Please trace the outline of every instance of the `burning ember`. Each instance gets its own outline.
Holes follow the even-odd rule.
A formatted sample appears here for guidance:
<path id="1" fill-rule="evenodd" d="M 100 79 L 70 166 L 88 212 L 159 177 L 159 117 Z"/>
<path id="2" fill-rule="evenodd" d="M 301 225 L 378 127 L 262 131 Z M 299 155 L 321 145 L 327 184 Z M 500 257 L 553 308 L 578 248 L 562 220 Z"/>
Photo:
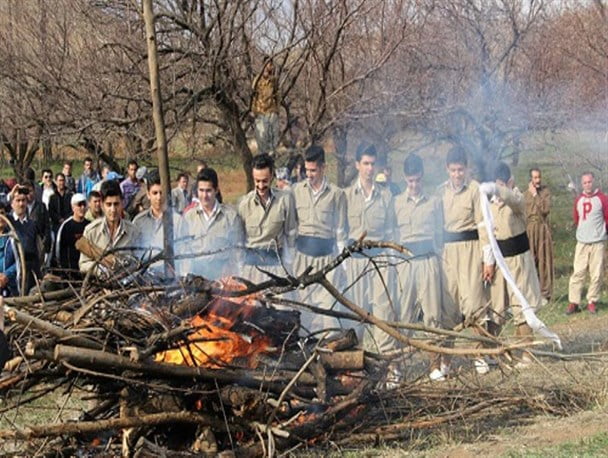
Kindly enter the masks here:
<path id="1" fill-rule="evenodd" d="M 255 294 L 242 297 L 232 298 L 216 297 L 209 303 L 209 307 L 200 314 L 193 317 L 189 323 L 194 332 L 189 334 L 187 342 L 175 349 L 164 351 L 156 354 L 155 361 L 173 364 L 213 368 L 220 368 L 236 360 L 243 362 L 246 367 L 255 368 L 258 362 L 257 356 L 261 353 L 270 353 L 275 350 L 269 337 L 265 335 L 262 329 L 249 321 L 259 307 L 255 302 Z M 221 280 L 222 289 L 233 291 L 243 290 L 245 286 L 231 278 Z"/>

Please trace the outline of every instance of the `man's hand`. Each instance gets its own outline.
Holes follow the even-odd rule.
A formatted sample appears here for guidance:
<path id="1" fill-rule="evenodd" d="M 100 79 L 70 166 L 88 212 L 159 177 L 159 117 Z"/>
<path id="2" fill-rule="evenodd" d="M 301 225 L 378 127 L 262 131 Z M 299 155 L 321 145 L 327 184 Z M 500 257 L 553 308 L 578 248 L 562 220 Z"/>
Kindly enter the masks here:
<path id="1" fill-rule="evenodd" d="M 491 182 L 483 182 L 479 187 L 480 192 L 489 196 L 496 194 L 497 188 L 495 183 Z"/>
<path id="2" fill-rule="evenodd" d="M 493 279 L 495 271 L 495 265 L 493 264 L 484 264 L 483 267 L 482 278 L 484 282 L 486 282 L 490 283 Z"/>
<path id="3" fill-rule="evenodd" d="M 530 180 L 528 189 L 532 196 L 536 196 L 538 193 L 537 189 Z"/>
<path id="4" fill-rule="evenodd" d="M 8 278 L 4 273 L 0 273 L 0 288 L 6 288 L 8 284 L 9 280 Z"/>

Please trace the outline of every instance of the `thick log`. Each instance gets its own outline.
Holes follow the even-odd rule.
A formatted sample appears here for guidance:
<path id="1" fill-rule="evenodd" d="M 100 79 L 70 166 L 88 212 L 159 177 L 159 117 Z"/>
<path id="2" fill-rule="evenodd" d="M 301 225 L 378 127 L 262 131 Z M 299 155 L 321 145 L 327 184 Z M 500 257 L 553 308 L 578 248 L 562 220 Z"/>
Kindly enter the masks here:
<path id="1" fill-rule="evenodd" d="M 356 350 L 354 351 L 348 351 L 329 353 L 321 353 L 320 358 L 321 362 L 325 368 L 334 371 L 358 370 L 362 370 L 365 364 L 364 359 L 364 350 Z"/>
<path id="2" fill-rule="evenodd" d="M 81 434 L 114 429 L 129 428 L 141 426 L 152 426 L 170 423 L 192 423 L 196 424 L 207 425 L 219 430 L 223 431 L 227 428 L 222 420 L 205 415 L 189 412 L 178 412 L 176 413 L 163 413 L 146 415 L 135 417 L 130 417 L 116 418 L 105 420 L 82 422 L 73 422 L 36 426 L 31 426 L 23 428 L 16 428 L 8 430 L 0 430 L 0 439 L 7 439 L 28 440 L 36 438 L 57 436 L 67 434 Z M 231 430 L 240 430 L 239 425 L 231 424 Z"/>
<path id="3" fill-rule="evenodd" d="M 348 329 L 343 331 L 337 335 L 324 339 L 320 344 L 321 348 L 326 348 L 335 352 L 350 349 L 354 347 L 358 344 L 358 339 L 356 333 L 353 329 Z"/>
<path id="4" fill-rule="evenodd" d="M 258 388 L 262 384 L 271 389 L 280 390 L 296 375 L 292 372 L 276 371 L 272 374 L 261 374 L 251 370 L 230 369 L 226 368 L 219 370 L 215 370 L 197 367 L 191 367 L 164 363 L 132 361 L 128 358 L 107 352 L 65 345 L 56 345 L 53 358 L 57 362 L 64 361 L 74 366 L 88 368 L 99 371 L 121 372 L 127 370 L 167 378 L 175 377 L 182 378 L 189 378 L 195 380 L 212 381 L 216 380 L 223 383 L 231 383 Z M 299 384 L 311 386 L 315 386 L 316 382 L 310 374 L 303 374 L 299 380 Z"/>

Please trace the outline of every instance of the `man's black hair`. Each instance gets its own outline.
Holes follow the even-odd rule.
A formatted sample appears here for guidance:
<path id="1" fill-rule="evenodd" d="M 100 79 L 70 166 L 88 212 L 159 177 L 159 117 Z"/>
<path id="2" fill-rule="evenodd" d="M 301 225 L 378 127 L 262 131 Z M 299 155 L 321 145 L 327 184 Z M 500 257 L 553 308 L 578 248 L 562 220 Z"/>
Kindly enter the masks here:
<path id="1" fill-rule="evenodd" d="M 423 175 L 424 173 L 423 160 L 416 154 L 411 152 L 404 161 L 403 168 L 404 173 L 406 176 Z"/>
<path id="2" fill-rule="evenodd" d="M 187 173 L 183 172 L 181 173 L 179 173 L 177 177 L 177 181 L 181 180 L 181 178 L 185 178 L 189 179 L 189 175 Z"/>
<path id="3" fill-rule="evenodd" d="M 217 191 L 219 184 L 218 176 L 216 172 L 213 168 L 208 168 L 201 170 L 197 176 L 197 186 L 200 181 L 211 182 L 212 186 Z"/>
<path id="4" fill-rule="evenodd" d="M 149 190 L 151 186 L 156 185 L 161 185 L 161 179 L 160 174 L 158 170 L 155 169 L 148 172 L 146 178 L 147 185 L 148 189 Z"/>
<path id="5" fill-rule="evenodd" d="M 102 198 L 102 196 L 100 192 L 95 190 L 91 190 L 88 196 L 88 198 L 89 202 L 92 198 Z"/>
<path id="6" fill-rule="evenodd" d="M 42 170 L 41 175 L 44 176 L 46 174 L 50 174 L 52 179 L 53 175 L 53 173 L 51 169 L 46 168 Z"/>
<path id="7" fill-rule="evenodd" d="M 446 165 L 455 164 L 460 164 L 466 167 L 468 164 L 466 151 L 460 146 L 456 145 L 450 149 L 447 155 L 446 160 Z"/>
<path id="8" fill-rule="evenodd" d="M 533 167 L 529 169 L 529 176 L 532 177 L 532 173 L 536 171 L 537 172 L 540 174 L 542 174 L 541 169 L 537 167 Z"/>
<path id="9" fill-rule="evenodd" d="M 107 180 L 102 182 L 100 190 L 103 202 L 107 199 L 105 198 L 117 196 L 122 200 L 123 196 L 119 183 L 115 180 Z"/>
<path id="10" fill-rule="evenodd" d="M 133 159 L 131 160 L 127 163 L 127 167 L 128 169 L 131 165 L 135 165 L 137 169 L 138 168 L 139 168 L 138 164 L 136 160 Z"/>
<path id="11" fill-rule="evenodd" d="M 356 150 L 356 162 L 360 162 L 363 156 L 365 155 L 373 157 L 377 157 L 377 153 L 376 149 L 374 145 L 366 142 L 361 142 L 358 146 Z"/>
<path id="12" fill-rule="evenodd" d="M 36 176 L 36 174 L 33 168 L 31 167 L 29 167 L 25 170 L 24 177 L 27 180 L 35 180 Z"/>
<path id="13" fill-rule="evenodd" d="M 252 168 L 257 170 L 261 170 L 269 168 L 272 175 L 274 172 L 274 161 L 272 157 L 267 153 L 263 153 L 258 155 L 253 158 L 252 163 Z"/>
<path id="14" fill-rule="evenodd" d="M 58 172 L 57 174 L 56 172 L 55 179 L 56 179 L 60 177 L 63 177 L 65 181 L 66 178 L 64 173 L 62 172 Z"/>
<path id="15" fill-rule="evenodd" d="M 321 146 L 317 145 L 311 145 L 306 151 L 304 157 L 304 162 L 314 162 L 320 166 L 325 164 L 325 151 Z"/>
<path id="16" fill-rule="evenodd" d="M 511 177 L 511 172 L 510 168 L 506 163 L 501 161 L 497 165 L 494 170 L 494 178 L 495 180 L 499 180 L 505 183 L 507 183 Z"/>

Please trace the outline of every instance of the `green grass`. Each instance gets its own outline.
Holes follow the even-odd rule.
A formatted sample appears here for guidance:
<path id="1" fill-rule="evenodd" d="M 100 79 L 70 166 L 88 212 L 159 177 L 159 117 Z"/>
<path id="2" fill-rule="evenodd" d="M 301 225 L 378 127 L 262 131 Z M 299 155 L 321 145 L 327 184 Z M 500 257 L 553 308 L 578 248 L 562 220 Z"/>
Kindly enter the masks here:
<path id="1" fill-rule="evenodd" d="M 558 458 L 564 458 L 603 457 L 608 456 L 608 433 L 604 432 L 575 441 L 567 442 L 557 445 L 548 447 L 536 448 L 529 450 L 513 452 L 508 452 L 505 456 L 511 458 L 543 458 L 547 457 Z"/>

